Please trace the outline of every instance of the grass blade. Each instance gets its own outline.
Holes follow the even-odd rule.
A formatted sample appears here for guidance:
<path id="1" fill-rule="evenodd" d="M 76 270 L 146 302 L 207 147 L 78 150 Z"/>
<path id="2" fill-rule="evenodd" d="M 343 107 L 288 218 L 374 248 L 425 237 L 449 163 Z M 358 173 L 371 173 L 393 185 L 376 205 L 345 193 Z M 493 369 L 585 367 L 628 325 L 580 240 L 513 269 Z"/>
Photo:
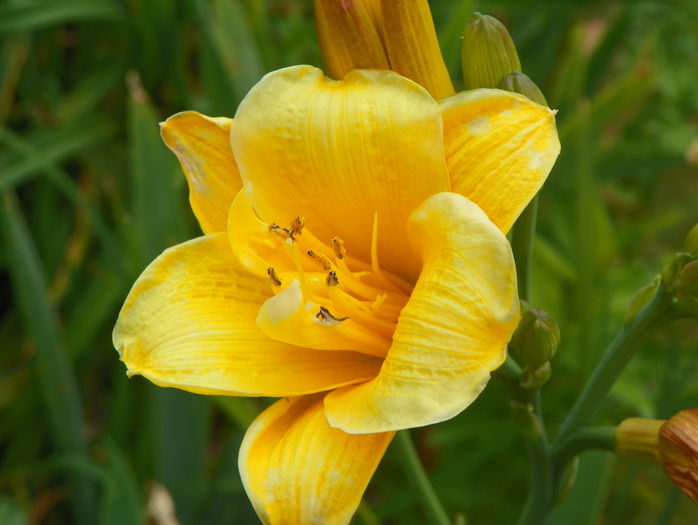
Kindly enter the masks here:
<path id="1" fill-rule="evenodd" d="M 14 194 L 10 192 L 4 192 L 0 201 L 0 219 L 9 253 L 9 270 L 15 294 L 26 328 L 36 345 L 35 360 L 36 371 L 56 450 L 81 456 L 87 456 L 81 405 L 72 368 L 62 343 L 62 336 L 52 307 L 48 301 L 46 281 L 37 252 Z M 92 497 L 92 486 L 80 476 L 74 476 L 72 481 L 74 510 L 78 523 L 87 524 L 91 515 Z"/>

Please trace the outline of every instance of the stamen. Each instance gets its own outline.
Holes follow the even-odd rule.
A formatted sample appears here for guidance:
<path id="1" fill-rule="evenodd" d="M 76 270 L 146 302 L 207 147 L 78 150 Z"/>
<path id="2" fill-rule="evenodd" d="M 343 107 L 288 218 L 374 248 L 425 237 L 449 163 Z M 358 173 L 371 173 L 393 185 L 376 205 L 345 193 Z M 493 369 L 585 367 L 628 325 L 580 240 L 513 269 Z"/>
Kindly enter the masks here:
<path id="1" fill-rule="evenodd" d="M 336 271 L 330 271 L 327 276 L 326 281 L 326 282 L 328 286 L 338 286 L 339 284 L 339 279 L 337 275 Z"/>
<path id="2" fill-rule="evenodd" d="M 344 259 L 346 256 L 346 251 L 343 240 L 339 237 L 333 237 L 331 240 L 336 257 L 340 260 Z"/>
<path id="3" fill-rule="evenodd" d="M 327 271 L 331 270 L 332 264 L 329 258 L 321 254 L 317 253 L 312 250 L 307 250 L 306 254 L 323 265 L 323 269 Z"/>
<path id="4" fill-rule="evenodd" d="M 339 287 L 329 287 L 328 292 L 333 304 L 351 315 L 352 320 L 380 337 L 390 340 L 395 329 L 395 324 L 397 317 L 389 320 L 377 316 L 375 312 L 370 311 L 369 307 L 346 293 Z"/>
<path id="5" fill-rule="evenodd" d="M 385 301 L 387 299 L 387 295 L 385 294 L 379 294 L 371 306 L 371 309 L 375 311 L 378 310 Z"/>
<path id="6" fill-rule="evenodd" d="M 292 231 L 286 228 L 281 228 L 277 223 L 273 223 L 268 226 L 269 231 L 274 233 L 286 240 L 290 238 L 292 239 Z"/>
<path id="7" fill-rule="evenodd" d="M 274 268 L 272 267 L 268 267 L 267 269 L 267 273 L 273 285 L 277 286 L 281 286 L 282 284 L 281 280 L 278 277 Z"/>
<path id="8" fill-rule="evenodd" d="M 294 235 L 301 235 L 305 224 L 305 219 L 300 216 L 296 216 L 292 221 L 290 227 L 291 235 L 292 239 Z"/>
<path id="9" fill-rule="evenodd" d="M 294 243 L 292 238 L 286 238 L 286 245 L 290 256 L 298 273 L 300 285 L 305 293 L 306 282 L 304 269 L 303 268 L 298 257 L 297 250 Z"/>
<path id="10" fill-rule="evenodd" d="M 387 278 L 382 272 L 378 262 L 378 256 L 377 252 L 378 246 L 378 213 L 375 212 L 372 230 L 371 249 L 371 265 L 373 273 L 380 282 L 394 291 L 401 292 L 411 293 L 412 287 L 400 279 L 397 284 L 392 280 Z M 401 288 L 400 284 L 404 284 Z"/>
<path id="11" fill-rule="evenodd" d="M 315 317 L 321 321 L 326 322 L 333 324 L 341 322 L 349 319 L 349 317 L 343 317 L 339 318 L 335 316 L 324 306 L 320 306 L 319 310 Z"/>

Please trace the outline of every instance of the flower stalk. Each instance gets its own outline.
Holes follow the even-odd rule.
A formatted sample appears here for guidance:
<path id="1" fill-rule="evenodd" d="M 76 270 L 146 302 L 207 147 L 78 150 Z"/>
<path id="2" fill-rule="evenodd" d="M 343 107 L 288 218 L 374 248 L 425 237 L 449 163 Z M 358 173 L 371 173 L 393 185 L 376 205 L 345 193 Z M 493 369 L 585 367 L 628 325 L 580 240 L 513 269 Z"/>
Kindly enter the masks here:
<path id="1" fill-rule="evenodd" d="M 576 429 L 580 425 L 589 421 L 596 412 L 618 378 L 629 362 L 639 349 L 641 340 L 669 313 L 672 302 L 671 298 L 660 284 L 654 296 L 638 313 L 629 323 L 625 324 L 611 344 L 589 379 L 579 397 L 565 419 L 556 440 L 556 445 L 565 441 Z"/>
<path id="2" fill-rule="evenodd" d="M 417 490 L 421 505 L 429 519 L 429 523 L 436 525 L 451 525 L 451 522 L 438 497 L 432 486 L 421 462 L 414 444 L 408 429 L 396 433 L 395 443 L 399 447 L 400 455 L 405 472 Z"/>

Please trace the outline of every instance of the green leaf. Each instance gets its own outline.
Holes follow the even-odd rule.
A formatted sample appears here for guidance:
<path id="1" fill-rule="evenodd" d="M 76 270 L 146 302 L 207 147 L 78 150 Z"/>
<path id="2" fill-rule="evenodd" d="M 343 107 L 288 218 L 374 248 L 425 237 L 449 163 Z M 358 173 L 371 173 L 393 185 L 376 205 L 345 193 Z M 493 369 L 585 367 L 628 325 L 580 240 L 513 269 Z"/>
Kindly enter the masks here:
<path id="1" fill-rule="evenodd" d="M 10 192 L 3 192 L 0 201 L 0 221 L 9 253 L 9 270 L 14 292 L 28 333 L 36 345 L 34 359 L 37 376 L 49 422 L 54 446 L 57 451 L 87 456 L 81 405 L 72 367 L 63 344 L 54 309 L 48 300 L 46 281 L 36 249 L 15 196 Z M 76 496 L 73 500 L 76 517 L 79 523 L 86 523 L 90 515 L 93 498 L 92 487 L 87 481 L 77 476 L 72 479 Z"/>
<path id="2" fill-rule="evenodd" d="M 81 153 L 92 145 L 106 140 L 112 136 L 115 131 L 115 126 L 106 117 L 101 116 L 90 116 L 80 121 L 74 122 L 57 132 L 56 131 L 39 133 L 29 138 L 29 153 L 14 156 L 6 155 L 0 156 L 0 164 L 5 166 L 0 175 L 0 191 L 4 191 L 28 180 L 48 167 L 53 166 L 71 156 Z M 0 140 L 7 141 L 8 131 L 0 128 Z"/>
<path id="3" fill-rule="evenodd" d="M 0 36 L 30 30 L 30 31 L 52 26 L 83 20 L 112 20 L 117 19 L 123 14 L 115 2 L 97 1 L 80 1 L 72 0 L 68 2 L 56 2 L 48 1 L 17 4 L 9 3 L 0 8 Z"/>
<path id="4" fill-rule="evenodd" d="M 100 507 L 99 525 L 122 525 L 126 524 L 140 525 L 144 523 L 141 510 L 142 506 L 140 487 L 127 458 L 117 444 L 110 439 L 105 439 L 102 446 L 107 455 L 105 469 L 106 484 Z"/>

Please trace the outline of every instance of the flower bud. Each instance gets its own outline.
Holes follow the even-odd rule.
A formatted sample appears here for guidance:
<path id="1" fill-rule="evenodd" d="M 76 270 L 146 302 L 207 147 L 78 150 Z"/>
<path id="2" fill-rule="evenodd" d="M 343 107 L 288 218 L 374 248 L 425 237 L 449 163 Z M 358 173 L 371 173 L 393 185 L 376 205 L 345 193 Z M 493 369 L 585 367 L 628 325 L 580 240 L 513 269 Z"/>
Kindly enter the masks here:
<path id="1" fill-rule="evenodd" d="M 449 74 L 442 57 L 433 21 L 427 0 L 381 0 L 381 7 L 383 18 L 383 36 L 391 69 L 425 87 L 435 99 L 445 98 L 455 93 Z"/>
<path id="2" fill-rule="evenodd" d="M 539 104 L 547 106 L 547 102 L 543 94 L 536 84 L 526 75 L 518 71 L 514 71 L 504 77 L 500 83 L 499 88 L 505 90 L 518 93 L 523 95 L 530 99 L 530 100 Z"/>
<path id="3" fill-rule="evenodd" d="M 660 420 L 641 418 L 629 418 L 621 422 L 616 429 L 615 434 L 615 450 L 621 456 L 629 460 L 645 462 L 653 462 L 657 460 L 660 427 L 664 424 L 664 420 Z"/>
<path id="4" fill-rule="evenodd" d="M 509 344 L 509 350 L 518 363 L 524 368 L 532 370 L 538 370 L 554 356 L 560 341 L 560 333 L 558 325 L 552 317 L 545 311 L 531 308 L 528 304 L 522 301 L 522 309 L 521 320 Z"/>
<path id="5" fill-rule="evenodd" d="M 639 289 L 634 293 L 629 302 L 628 308 L 625 315 L 624 322 L 627 323 L 634 318 L 637 314 L 654 296 L 660 284 L 661 280 L 660 276 L 658 274 L 652 281 Z"/>
<path id="6" fill-rule="evenodd" d="M 686 237 L 684 241 L 684 251 L 690 254 L 694 257 L 698 257 L 698 224 L 695 224 Z"/>
<path id="7" fill-rule="evenodd" d="M 535 440 L 538 435 L 542 432 L 539 418 L 536 417 L 532 403 L 523 403 L 516 401 L 511 401 L 511 413 L 512 419 L 519 430 L 524 437 L 529 440 Z"/>
<path id="8" fill-rule="evenodd" d="M 667 292 L 673 295 L 677 310 L 682 315 L 689 317 L 698 317 L 698 260 L 693 257 L 688 253 L 678 253 L 674 257 L 667 265 L 662 274 L 662 280 Z"/>
<path id="9" fill-rule="evenodd" d="M 683 410 L 664 423 L 659 433 L 659 455 L 660 461 L 668 477 L 685 493 L 695 502 L 698 503 L 698 408 L 697 409 Z"/>
<path id="10" fill-rule="evenodd" d="M 328 74 L 333 78 L 340 79 L 350 70 L 363 68 L 370 69 L 390 69 L 389 62 L 381 40 L 378 16 L 380 11 L 376 0 L 314 0 L 315 20 L 324 63 Z"/>
<path id="11" fill-rule="evenodd" d="M 516 49 L 510 35 L 502 23 L 493 17 L 475 12 L 465 26 L 461 56 L 465 89 L 488 88 L 498 88 L 505 76 L 522 69 Z"/>
<path id="12" fill-rule="evenodd" d="M 533 370 L 527 368 L 523 371 L 520 384 L 521 387 L 528 389 L 538 388 L 544 385 L 550 378 L 552 374 L 552 368 L 550 362 L 546 361 L 540 368 Z"/>
<path id="13" fill-rule="evenodd" d="M 680 302 L 685 304 L 693 309 L 698 309 L 698 260 L 692 260 L 684 265 L 679 271 L 677 279 L 678 282 L 676 292 L 676 296 Z"/>

